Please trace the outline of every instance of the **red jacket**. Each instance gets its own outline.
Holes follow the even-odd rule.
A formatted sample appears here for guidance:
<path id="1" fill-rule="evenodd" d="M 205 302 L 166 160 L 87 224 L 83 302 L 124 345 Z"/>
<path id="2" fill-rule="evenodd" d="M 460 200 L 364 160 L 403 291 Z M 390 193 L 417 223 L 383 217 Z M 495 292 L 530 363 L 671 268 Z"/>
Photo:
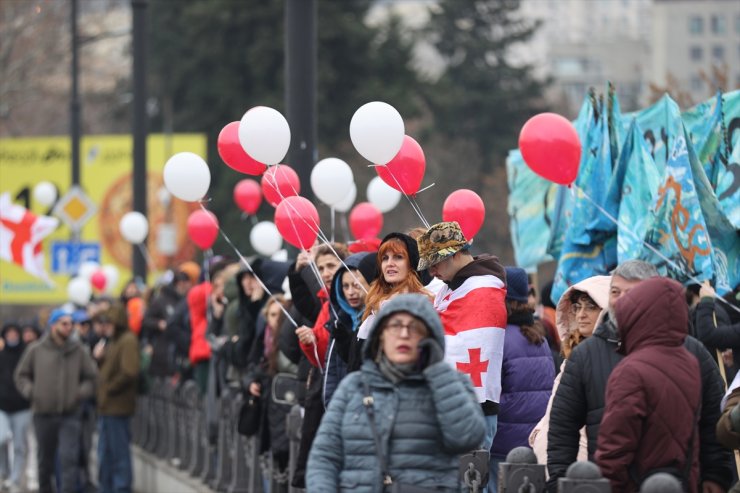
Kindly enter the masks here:
<path id="1" fill-rule="evenodd" d="M 195 286 L 188 292 L 187 299 L 188 308 L 190 316 L 191 332 L 191 342 L 189 350 L 189 358 L 192 365 L 209 360 L 211 356 L 211 349 L 209 344 L 205 338 L 208 326 L 207 311 L 208 302 L 212 287 L 208 281 Z"/>
<path id="2" fill-rule="evenodd" d="M 330 336 L 328 330 L 324 327 L 330 318 L 330 304 L 326 290 L 322 288 L 317 294 L 318 298 L 324 302 L 312 330 L 316 340 L 316 349 L 313 344 L 307 345 L 299 342 L 301 348 L 308 360 L 314 367 L 323 368 L 326 360 L 326 353 Z M 316 354 L 318 354 L 319 360 L 316 360 Z"/>
<path id="3" fill-rule="evenodd" d="M 610 374 L 606 391 L 606 406 L 599 432 L 595 459 L 605 477 L 609 479 L 614 493 L 635 492 L 640 489 L 633 476 L 643 481 L 650 471 L 661 468 L 673 468 L 681 475 L 684 471 L 692 437 L 690 477 L 690 493 L 697 493 L 699 477 L 699 434 L 697 424 L 701 401 L 701 384 L 699 364 L 696 358 L 683 347 L 688 325 L 688 310 L 681 285 L 673 280 L 656 277 L 640 283 L 617 301 L 615 306 L 617 323 L 621 342 L 620 351 L 627 355 Z"/>

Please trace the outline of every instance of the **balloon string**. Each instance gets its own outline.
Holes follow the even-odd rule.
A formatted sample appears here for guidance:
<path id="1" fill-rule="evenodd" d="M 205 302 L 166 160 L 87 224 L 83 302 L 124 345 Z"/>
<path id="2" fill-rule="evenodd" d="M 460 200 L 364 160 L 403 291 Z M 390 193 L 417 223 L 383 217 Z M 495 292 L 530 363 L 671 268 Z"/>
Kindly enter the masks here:
<path id="1" fill-rule="evenodd" d="M 403 194 L 426 228 L 428 229 L 430 226 L 423 214 L 420 207 L 411 199 L 409 195 L 403 192 L 403 188 L 400 183 L 395 176 L 387 166 L 388 165 L 372 165 L 376 167 L 381 166 L 385 167 L 388 173 L 393 179 L 396 184 L 397 184 L 398 188 Z M 428 188 L 430 187 L 426 187 L 425 190 Z"/>
<path id="2" fill-rule="evenodd" d="M 142 241 L 142 243 L 135 244 L 144 258 L 151 272 L 156 272 L 156 267 L 146 245 Z"/>
<path id="3" fill-rule="evenodd" d="M 573 183 L 571 189 L 571 193 L 576 200 L 575 191 L 577 190 L 598 210 L 603 214 L 618 227 L 622 225 L 622 230 L 634 239 L 646 247 L 663 260 L 672 266 L 676 270 L 684 274 L 696 284 L 700 285 L 703 283 L 698 278 L 687 272 L 672 260 L 667 257 L 656 248 L 637 236 L 635 232 L 622 223 L 588 195 L 584 189 Z M 716 298 L 734 310 L 740 313 L 740 308 L 736 307 L 720 296 L 716 296 Z"/>
<path id="4" fill-rule="evenodd" d="M 335 240 L 335 210 L 333 206 L 330 207 L 331 223 L 331 242 L 333 243 Z"/>
<path id="5" fill-rule="evenodd" d="M 236 254 L 242 263 L 248 268 L 250 272 L 255 278 L 263 289 L 269 296 L 273 296 L 273 294 L 256 273 L 250 264 L 247 260 L 236 247 L 228 236 L 214 219 L 213 219 L 209 213 L 207 216 L 217 228 L 219 232 L 226 242 Z M 280 303 L 278 303 L 279 307 L 286 317 L 296 329 L 298 325 L 285 307 Z M 203 211 L 208 212 L 201 201 L 199 205 Z M 206 268 L 206 277 L 208 272 Z"/>

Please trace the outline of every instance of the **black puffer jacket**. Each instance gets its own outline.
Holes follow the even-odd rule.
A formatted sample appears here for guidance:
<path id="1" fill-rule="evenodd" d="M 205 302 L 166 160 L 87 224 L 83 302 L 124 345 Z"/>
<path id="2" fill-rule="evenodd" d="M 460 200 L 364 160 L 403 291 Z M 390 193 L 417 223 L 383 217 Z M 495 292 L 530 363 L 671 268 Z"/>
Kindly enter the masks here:
<path id="1" fill-rule="evenodd" d="M 557 479 L 564 476 L 569 465 L 576 461 L 579 443 L 579 429 L 585 425 L 587 430 L 589 460 L 593 460 L 600 425 L 604 410 L 606 385 L 612 370 L 623 357 L 616 352 L 618 339 L 615 327 L 608 318 L 598 326 L 593 335 L 577 346 L 565 367 L 561 381 L 553 401 L 548 436 L 548 491 L 557 492 Z M 700 362 L 702 386 L 702 412 L 700 422 L 700 457 L 701 480 L 717 482 L 726 490 L 731 486 L 731 454 L 717 442 L 715 427 L 720 414 L 720 404 L 724 393 L 722 381 L 717 366 L 709 353 L 699 341 L 689 336 L 683 344 Z"/>

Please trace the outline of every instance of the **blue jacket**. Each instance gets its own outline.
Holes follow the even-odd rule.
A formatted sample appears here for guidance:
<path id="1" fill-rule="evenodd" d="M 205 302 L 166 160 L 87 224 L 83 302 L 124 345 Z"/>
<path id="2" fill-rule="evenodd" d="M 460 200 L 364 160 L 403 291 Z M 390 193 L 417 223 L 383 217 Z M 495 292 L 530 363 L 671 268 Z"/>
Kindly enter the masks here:
<path id="1" fill-rule="evenodd" d="M 459 455 L 476 448 L 484 439 L 485 425 L 483 415 L 468 378 L 460 374 L 444 362 L 438 362 L 395 384 L 382 375 L 374 361 L 379 335 L 375 330 L 391 314 L 401 311 L 409 312 L 425 322 L 435 340 L 444 348 L 443 330 L 439 318 L 428 299 L 421 295 L 399 295 L 384 305 L 363 348 L 364 361 L 361 370 L 350 374 L 341 382 L 322 421 L 309 456 L 307 476 L 307 493 L 344 492 L 383 492 L 381 472 L 372 431 L 363 402 L 363 379 L 369 384 L 374 401 L 375 421 L 391 476 L 396 482 L 448 491 L 462 491 L 462 485 L 458 477 Z"/>
<path id="2" fill-rule="evenodd" d="M 539 345 L 531 344 L 522 334 L 519 326 L 510 324 L 506 326 L 502 370 L 502 389 L 496 434 L 491 450 L 492 457 L 503 460 L 513 448 L 521 446 L 528 447 L 528 437 L 535 426 L 545 414 L 555 378 L 555 370 L 551 353 L 546 341 Z"/>

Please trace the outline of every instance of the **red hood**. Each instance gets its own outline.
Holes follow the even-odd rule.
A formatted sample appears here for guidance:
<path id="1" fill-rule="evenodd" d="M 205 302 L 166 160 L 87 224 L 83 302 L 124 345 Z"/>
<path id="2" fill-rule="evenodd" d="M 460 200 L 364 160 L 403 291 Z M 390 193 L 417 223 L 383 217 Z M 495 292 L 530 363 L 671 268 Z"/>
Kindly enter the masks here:
<path id="1" fill-rule="evenodd" d="M 621 342 L 620 352 L 628 354 L 638 349 L 650 346 L 682 346 L 688 332 L 688 309 L 685 299 L 683 286 L 677 282 L 664 277 L 654 277 L 640 283 L 617 301 L 615 307 L 617 326 Z"/>

